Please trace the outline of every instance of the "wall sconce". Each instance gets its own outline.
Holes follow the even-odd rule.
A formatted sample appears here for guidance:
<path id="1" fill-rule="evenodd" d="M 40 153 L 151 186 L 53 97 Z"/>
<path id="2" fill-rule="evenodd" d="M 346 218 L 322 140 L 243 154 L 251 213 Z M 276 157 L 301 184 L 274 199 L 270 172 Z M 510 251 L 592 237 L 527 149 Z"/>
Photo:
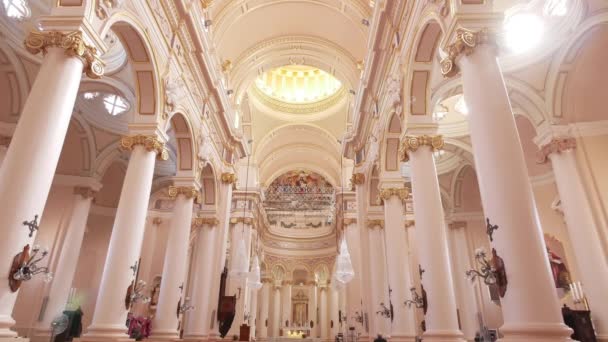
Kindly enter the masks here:
<path id="1" fill-rule="evenodd" d="M 477 277 L 482 278 L 486 285 L 494 285 L 497 281 L 496 277 L 496 273 L 490 261 L 486 257 L 486 253 L 484 249 L 478 248 L 475 252 L 475 258 L 478 268 L 472 269 L 465 272 L 467 277 L 469 277 L 471 281 L 474 281 Z"/>
<path id="2" fill-rule="evenodd" d="M 179 313 L 183 315 L 185 313 L 194 309 L 194 305 L 193 307 L 190 303 L 190 297 L 186 297 L 183 303 L 183 304 L 180 305 L 179 309 Z"/>
<path id="3" fill-rule="evenodd" d="M 43 267 L 39 266 L 39 262 L 43 260 L 49 253 L 47 249 L 41 249 L 39 245 L 35 245 L 30 256 L 30 246 L 26 245 L 21 252 L 14 256 L 10 271 L 9 286 L 12 292 L 16 292 L 23 281 L 29 281 L 35 275 L 43 273 L 45 275 L 44 282 L 50 282 L 54 275 L 49 271 L 48 266 Z"/>
<path id="4" fill-rule="evenodd" d="M 138 280 L 134 287 L 130 297 L 131 299 L 131 305 L 139 302 L 143 303 L 147 303 L 150 302 L 151 298 L 147 296 L 144 295 L 144 290 L 146 286 L 146 282 L 142 280 Z"/>
<path id="5" fill-rule="evenodd" d="M 376 314 L 378 314 L 382 316 L 383 317 L 393 319 L 393 315 L 392 304 L 390 304 L 390 308 L 386 307 L 386 306 L 383 302 L 381 303 L 380 304 L 381 310 L 377 311 Z"/>
<path id="6" fill-rule="evenodd" d="M 411 287 L 410 289 L 412 297 L 412 299 L 409 299 L 404 302 L 404 305 L 407 305 L 409 309 L 413 305 L 417 308 L 423 308 L 424 306 L 424 302 L 423 297 L 418 294 L 415 287 Z"/>

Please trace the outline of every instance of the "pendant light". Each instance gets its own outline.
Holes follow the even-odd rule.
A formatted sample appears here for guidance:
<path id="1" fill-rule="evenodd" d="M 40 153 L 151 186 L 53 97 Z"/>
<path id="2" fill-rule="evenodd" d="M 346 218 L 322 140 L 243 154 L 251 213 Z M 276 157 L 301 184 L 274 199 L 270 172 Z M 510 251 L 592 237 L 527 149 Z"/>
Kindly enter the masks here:
<path id="1" fill-rule="evenodd" d="M 255 290 L 259 290 L 263 285 L 261 282 L 261 274 L 258 255 L 257 257 L 257 253 L 254 257 L 253 262 L 251 266 L 251 271 L 249 275 L 248 283 L 250 288 Z"/>
<path id="2" fill-rule="evenodd" d="M 344 284 L 349 283 L 353 279 L 355 274 L 348 249 L 348 247 L 345 239 L 342 239 L 340 247 L 340 252 L 336 259 L 336 265 L 335 278 L 340 282 Z"/>
<path id="3" fill-rule="evenodd" d="M 236 243 L 237 245 L 232 247 L 232 248 L 236 247 L 236 252 L 231 257 L 233 258 L 232 267 L 229 273 L 230 277 L 238 279 L 247 279 L 249 275 L 249 265 L 248 261 L 247 248 L 245 244 L 244 228 L 245 222 L 245 217 L 248 199 L 247 198 L 247 193 L 248 183 L 250 156 L 248 156 L 247 163 L 247 167 L 245 187 L 245 204 L 243 208 L 243 215 L 242 230 L 240 238 Z"/>

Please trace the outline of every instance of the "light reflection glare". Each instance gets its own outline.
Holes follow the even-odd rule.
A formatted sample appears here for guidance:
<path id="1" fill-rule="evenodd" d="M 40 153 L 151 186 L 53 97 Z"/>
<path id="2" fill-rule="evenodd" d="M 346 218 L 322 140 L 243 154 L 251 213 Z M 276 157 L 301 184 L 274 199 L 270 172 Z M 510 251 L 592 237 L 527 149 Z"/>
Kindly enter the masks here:
<path id="1" fill-rule="evenodd" d="M 504 25 L 506 42 L 509 48 L 516 53 L 521 53 L 531 49 L 539 43 L 544 33 L 544 25 L 542 19 L 535 15 L 528 13 L 519 13 L 508 18 Z"/>

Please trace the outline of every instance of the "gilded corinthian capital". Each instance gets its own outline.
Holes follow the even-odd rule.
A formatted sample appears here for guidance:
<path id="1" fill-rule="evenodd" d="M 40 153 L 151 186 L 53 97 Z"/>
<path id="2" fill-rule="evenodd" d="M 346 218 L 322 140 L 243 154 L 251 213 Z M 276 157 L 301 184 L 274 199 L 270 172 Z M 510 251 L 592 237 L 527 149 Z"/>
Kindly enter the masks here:
<path id="1" fill-rule="evenodd" d="M 226 184 L 234 184 L 237 182 L 237 178 L 235 174 L 233 173 L 222 173 L 221 176 L 221 181 Z"/>
<path id="2" fill-rule="evenodd" d="M 181 187 L 173 186 L 169 186 L 168 191 L 167 190 L 168 196 L 172 199 L 176 199 L 180 194 L 185 196 L 187 199 L 193 198 L 197 199 L 197 203 L 199 199 L 200 194 L 198 190 L 193 186 L 179 186 Z"/>
<path id="3" fill-rule="evenodd" d="M 383 229 L 384 227 L 384 220 L 380 219 L 371 219 L 367 221 L 367 227 L 370 229 L 374 229 L 378 228 L 379 229 Z"/>
<path id="4" fill-rule="evenodd" d="M 210 227 L 211 228 L 218 225 L 219 224 L 219 220 L 217 218 L 213 217 L 197 217 L 199 218 L 194 218 L 192 221 L 192 226 L 197 227 L 202 227 L 206 225 Z"/>
<path id="5" fill-rule="evenodd" d="M 353 173 L 351 177 L 351 183 L 353 186 L 356 185 L 360 185 L 364 184 L 365 180 L 365 174 L 361 173 Z"/>
<path id="6" fill-rule="evenodd" d="M 67 56 L 79 58 L 84 64 L 84 71 L 89 78 L 98 79 L 103 76 L 105 64 L 97 55 L 97 49 L 85 43 L 81 31 L 66 32 L 54 31 L 43 32 L 31 31 L 24 41 L 25 48 L 31 53 L 35 55 L 41 53 L 46 54 L 49 48 L 59 48 L 64 50 Z"/>
<path id="7" fill-rule="evenodd" d="M 82 196 L 85 199 L 91 198 L 98 192 L 89 187 L 81 186 L 77 186 L 75 187 L 74 188 L 74 194 Z"/>
<path id="8" fill-rule="evenodd" d="M 432 151 L 442 150 L 444 146 L 444 141 L 442 135 L 431 136 L 425 135 L 420 136 L 406 136 L 401 144 L 400 153 L 400 157 L 401 161 L 405 162 L 409 160 L 409 152 L 413 152 L 417 150 L 420 146 L 427 146 L 431 147 Z"/>
<path id="9" fill-rule="evenodd" d="M 127 151 L 132 151 L 135 146 L 140 145 L 144 146 L 148 152 L 156 152 L 158 159 L 163 160 L 168 160 L 169 156 L 164 143 L 159 138 L 155 136 L 136 135 L 134 136 L 126 136 L 121 138 L 120 145 L 120 149 Z"/>
<path id="10" fill-rule="evenodd" d="M 453 77 L 460 71 L 456 63 L 456 59 L 462 54 L 469 55 L 473 52 L 475 47 L 481 44 L 489 41 L 488 29 L 482 29 L 478 31 L 475 31 L 463 28 L 459 28 L 456 32 L 456 41 L 446 48 L 447 56 L 441 60 L 440 64 L 441 66 L 441 71 L 444 77 Z"/>
<path id="11" fill-rule="evenodd" d="M 402 201 L 406 199 L 409 195 L 409 189 L 407 188 L 384 188 L 379 190 L 378 201 L 377 199 L 378 204 L 381 204 L 382 202 L 387 200 L 394 196 L 395 196 L 402 200 Z"/>
<path id="12" fill-rule="evenodd" d="M 574 149 L 576 148 L 576 139 L 571 137 L 566 137 L 560 138 L 553 139 L 545 145 L 541 147 L 540 151 L 537 152 L 537 164 L 543 164 L 547 162 L 551 154 L 555 153 L 559 153 Z"/>

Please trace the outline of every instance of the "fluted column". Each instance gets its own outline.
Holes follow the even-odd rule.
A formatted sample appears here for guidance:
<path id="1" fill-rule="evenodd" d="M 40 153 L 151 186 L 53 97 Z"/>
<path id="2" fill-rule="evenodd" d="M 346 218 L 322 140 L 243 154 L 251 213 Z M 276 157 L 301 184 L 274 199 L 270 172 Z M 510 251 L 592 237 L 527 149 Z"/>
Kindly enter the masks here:
<path id="1" fill-rule="evenodd" d="M 415 322 L 414 311 L 403 304 L 406 300 L 411 298 L 410 289 L 413 285 L 411 278 L 407 245 L 407 239 L 403 217 L 403 202 L 409 194 L 409 190 L 405 188 L 385 188 L 380 190 L 380 197 L 384 204 L 386 254 L 388 270 L 387 269 L 389 287 L 392 291 L 390 297 L 393 307 L 393 318 L 390 335 L 392 341 L 415 341 Z"/>
<path id="2" fill-rule="evenodd" d="M 256 326 L 256 335 L 258 340 L 263 341 L 267 340 L 268 336 L 269 312 L 270 299 L 271 283 L 267 279 L 262 280 L 263 286 L 259 294 L 258 306 L 259 308 L 259 314 Z"/>
<path id="3" fill-rule="evenodd" d="M 320 320 L 319 324 L 320 330 L 320 337 L 322 341 L 327 341 L 329 338 L 329 328 L 328 305 L 328 286 L 319 286 L 319 302 Z"/>
<path id="4" fill-rule="evenodd" d="M 273 288 L 274 293 L 273 304 L 273 318 L 272 331 L 273 329 L 272 337 L 278 338 L 280 334 L 281 324 L 281 287 L 275 285 L 274 290 Z"/>
<path id="5" fill-rule="evenodd" d="M 168 190 L 169 197 L 174 200 L 174 205 L 171 218 L 169 232 L 165 254 L 159 298 L 155 316 L 152 322 L 151 340 L 171 340 L 179 337 L 178 326 L 178 318 L 176 314 L 176 308 L 182 296 L 187 268 L 188 247 L 192 222 L 192 215 L 194 200 L 200 194 L 194 186 L 170 186 Z"/>
<path id="6" fill-rule="evenodd" d="M 221 182 L 219 188 L 219 205 L 218 216 L 219 222 L 217 238 L 215 242 L 215 246 L 212 275 L 210 279 L 212 283 L 211 294 L 212 299 L 208 308 L 209 314 L 213 312 L 217 312 L 218 304 L 217 296 L 219 295 L 220 277 L 224 269 L 226 261 L 226 253 L 230 222 L 230 216 L 232 200 L 232 191 L 236 181 L 236 175 L 232 173 L 222 173 L 220 177 Z M 209 341 L 220 340 L 219 328 L 219 324 L 214 316 L 212 327 L 209 334 Z"/>
<path id="7" fill-rule="evenodd" d="M 475 32 L 458 28 L 456 42 L 447 48 L 449 55 L 442 63 L 442 70 L 448 75 L 457 72 L 456 58 L 461 57 L 458 65 L 462 71 L 463 90 L 469 113 L 469 127 L 484 212 L 491 224 L 500 227 L 493 233 L 492 246 L 504 263 L 508 283 L 504 297 L 501 301 L 504 321 L 501 331 L 505 336 L 504 341 L 524 340 L 531 341 L 560 341 L 569 340 L 570 330 L 564 325 L 546 253 L 546 249 L 524 157 L 508 95 L 494 46 L 485 43 L 489 38 L 486 30 Z"/>
<path id="8" fill-rule="evenodd" d="M 74 189 L 74 193 L 72 201 L 72 210 L 70 220 L 66 230 L 59 259 L 54 272 L 54 277 L 50 286 L 44 319 L 38 326 L 33 340 L 40 341 L 48 341 L 51 335 L 50 327 L 52 320 L 65 310 L 73 279 L 76 269 L 90 209 L 94 194 L 99 187 L 94 190 L 90 187 L 76 186 Z"/>
<path id="9" fill-rule="evenodd" d="M 376 313 L 381 307 L 381 303 L 388 304 L 388 282 L 386 254 L 384 240 L 384 220 L 374 219 L 367 221 L 368 238 L 367 238 L 370 250 L 370 258 L 369 262 L 373 266 L 370 271 L 369 277 L 371 278 L 370 297 L 372 305 L 370 309 L 370 321 L 372 322 L 370 336 L 374 337 L 380 334 L 387 337 L 391 330 L 391 324 L 390 319 L 381 316 Z M 354 315 L 348 319 L 354 321 Z"/>
<path id="10" fill-rule="evenodd" d="M 22 223 L 42 214 L 48 197 L 73 110 L 83 70 L 90 76 L 99 77 L 103 74 L 103 65 L 96 55 L 96 49 L 85 44 L 81 32 L 63 33 L 48 30 L 48 32 L 31 32 L 24 43 L 28 51 L 34 54 L 43 53 L 45 56 L 21 113 L 9 147 L 0 167 L 0 219 L 2 223 L 0 245 L 0 260 L 7 263 L 28 244 L 35 240 L 36 234 L 30 235 Z M 11 291 L 7 281 L 0 281 L 0 337 L 15 337 L 16 333 L 8 329 L 15 323 L 11 316 L 17 294 Z"/>
<path id="11" fill-rule="evenodd" d="M 451 243 L 450 247 L 453 276 L 455 287 L 457 303 L 460 315 L 459 314 L 463 334 L 467 340 L 473 340 L 479 328 L 477 313 L 478 312 L 476 299 L 474 289 L 469 280 L 462 276 L 462 272 L 472 268 L 469 256 L 470 247 L 467 242 L 466 229 L 466 222 L 460 221 L 458 222 L 453 222 L 448 225 L 449 229 L 449 235 Z"/>
<path id="12" fill-rule="evenodd" d="M 426 315 L 426 331 L 423 335 L 424 341 L 462 341 L 462 333 L 459 329 L 457 318 L 457 312 L 454 289 L 450 266 L 445 222 L 436 169 L 432 152 L 443 147 L 443 138 L 439 136 L 424 136 L 406 136 L 402 146 L 402 161 L 410 161 L 414 212 L 416 227 L 416 241 L 418 245 L 419 257 L 422 268 L 426 270 L 422 282 L 428 297 L 428 309 Z"/>
<path id="13" fill-rule="evenodd" d="M 81 339 L 86 341 L 116 339 L 125 337 L 126 328 L 124 323 L 128 314 L 124 304 L 125 294 L 133 278 L 132 266 L 136 265 L 139 258 L 145 229 L 145 223 L 150 195 L 156 157 L 167 159 L 168 153 L 164 147 L 164 143 L 160 142 L 157 137 L 137 135 L 132 137 L 124 137 L 121 141 L 121 148 L 132 151 L 126 173 L 113 227 L 92 322 L 87 333 Z"/>
<path id="14" fill-rule="evenodd" d="M 549 132 L 540 143 L 539 163 L 543 163 L 551 160 L 570 240 L 572 244 L 577 265 L 582 281 L 583 289 L 588 300 L 597 336 L 600 341 L 608 341 L 608 306 L 601 303 L 608 303 L 608 293 L 604 284 L 608 284 L 608 267 L 595 220 L 578 168 L 575 154 L 576 140 L 567 135 L 567 127 L 554 127 L 553 132 Z"/>

